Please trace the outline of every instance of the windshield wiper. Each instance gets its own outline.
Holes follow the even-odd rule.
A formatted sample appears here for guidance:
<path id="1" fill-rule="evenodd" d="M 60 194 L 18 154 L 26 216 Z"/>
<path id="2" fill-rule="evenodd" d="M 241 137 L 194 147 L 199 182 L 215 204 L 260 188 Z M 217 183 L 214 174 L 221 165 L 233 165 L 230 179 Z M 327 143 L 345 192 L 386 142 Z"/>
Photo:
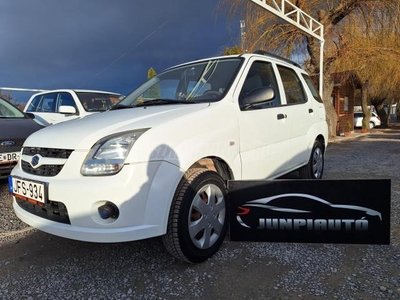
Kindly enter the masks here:
<path id="1" fill-rule="evenodd" d="M 109 110 L 125 109 L 128 108 L 132 108 L 134 107 L 130 105 L 118 104 L 114 106 Z"/>
<path id="2" fill-rule="evenodd" d="M 197 103 L 196 101 L 186 100 L 181 100 L 163 99 L 152 99 L 154 100 L 149 100 L 139 103 L 138 103 L 135 105 L 136 107 L 143 106 L 161 105 L 170 104 L 190 104 Z"/>

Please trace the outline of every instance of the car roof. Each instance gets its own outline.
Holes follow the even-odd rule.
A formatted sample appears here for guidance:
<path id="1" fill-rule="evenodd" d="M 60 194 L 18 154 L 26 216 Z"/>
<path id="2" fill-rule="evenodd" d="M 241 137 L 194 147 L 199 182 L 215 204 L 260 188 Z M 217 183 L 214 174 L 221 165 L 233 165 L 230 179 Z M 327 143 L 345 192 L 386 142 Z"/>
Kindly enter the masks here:
<path id="1" fill-rule="evenodd" d="M 242 57 L 248 59 L 252 57 L 268 58 L 270 60 L 275 62 L 276 63 L 284 64 L 298 70 L 302 73 L 306 74 L 307 72 L 301 68 L 301 66 L 294 62 L 288 59 L 275 54 L 266 52 L 261 50 L 258 50 L 253 53 L 249 53 L 230 55 L 226 55 L 210 57 L 205 58 L 192 61 L 177 65 L 171 67 L 164 70 L 163 72 L 178 67 L 187 65 L 198 62 L 206 61 L 214 59 L 215 59 L 237 58 Z"/>
<path id="2" fill-rule="evenodd" d="M 57 89 L 53 90 L 49 90 L 42 92 L 37 93 L 32 96 L 32 99 L 34 96 L 52 93 L 61 92 L 67 92 L 72 93 L 70 92 L 81 93 L 96 93 L 113 95 L 118 96 L 122 96 L 122 94 L 117 93 L 113 92 L 97 90 L 81 89 Z"/>
<path id="3" fill-rule="evenodd" d="M 354 112 L 354 114 L 358 114 L 362 115 L 363 113 L 364 112 L 356 111 L 358 112 Z M 372 111 L 371 112 L 372 115 L 377 115 L 377 113 Z"/>

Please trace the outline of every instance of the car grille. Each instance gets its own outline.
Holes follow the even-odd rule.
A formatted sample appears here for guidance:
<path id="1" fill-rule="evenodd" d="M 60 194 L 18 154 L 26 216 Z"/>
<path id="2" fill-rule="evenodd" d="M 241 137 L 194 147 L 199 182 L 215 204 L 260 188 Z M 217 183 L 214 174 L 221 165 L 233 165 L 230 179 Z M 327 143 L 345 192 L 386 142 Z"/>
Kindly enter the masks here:
<path id="1" fill-rule="evenodd" d="M 19 206 L 26 211 L 40 217 L 53 221 L 66 224 L 70 224 L 70 220 L 68 214 L 67 208 L 64 204 L 60 202 L 50 201 L 51 202 L 42 206 L 33 204 L 21 199 L 16 198 L 16 201 Z"/>
<path id="2" fill-rule="evenodd" d="M 41 166 L 38 168 L 34 168 L 27 162 L 22 160 L 21 164 L 22 166 L 23 171 L 30 174 L 41 176 L 48 176 L 50 177 L 55 176 L 62 170 L 63 166 L 64 165 L 45 165 Z"/>
<path id="3" fill-rule="evenodd" d="M 18 163 L 16 162 L 11 162 L 13 163 L 1 164 L 0 165 L 0 178 L 5 178 L 9 175 L 11 171 L 15 166 Z"/>
<path id="4" fill-rule="evenodd" d="M 43 157 L 55 158 L 59 158 L 68 159 L 73 150 L 62 149 L 42 148 L 30 147 L 26 147 L 24 148 L 23 149 L 23 154 L 26 155 L 33 156 L 37 154 L 41 155 Z"/>
<path id="5" fill-rule="evenodd" d="M 23 150 L 23 155 L 33 156 L 37 154 L 41 155 L 42 157 L 53 158 L 68 159 L 71 154 L 74 150 L 62 149 L 43 148 L 29 147 L 24 147 Z M 57 175 L 62 169 L 64 165 L 43 165 L 37 168 L 33 168 L 29 162 L 21 160 L 21 165 L 24 172 L 35 175 L 52 177 Z"/>

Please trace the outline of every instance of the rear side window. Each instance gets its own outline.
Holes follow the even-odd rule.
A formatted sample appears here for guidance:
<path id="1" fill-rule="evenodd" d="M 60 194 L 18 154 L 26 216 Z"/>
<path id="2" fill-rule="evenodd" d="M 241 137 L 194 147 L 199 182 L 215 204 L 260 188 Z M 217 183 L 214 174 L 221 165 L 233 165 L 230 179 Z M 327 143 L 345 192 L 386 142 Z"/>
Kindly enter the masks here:
<path id="1" fill-rule="evenodd" d="M 309 76 L 305 74 L 302 74 L 303 77 L 315 100 L 316 100 L 321 103 L 323 102 L 318 92 L 317 91 L 313 82 Z"/>
<path id="2" fill-rule="evenodd" d="M 299 104 L 307 102 L 301 81 L 294 70 L 282 66 L 278 66 L 279 73 L 280 73 L 285 92 L 286 100 L 287 104 Z"/>

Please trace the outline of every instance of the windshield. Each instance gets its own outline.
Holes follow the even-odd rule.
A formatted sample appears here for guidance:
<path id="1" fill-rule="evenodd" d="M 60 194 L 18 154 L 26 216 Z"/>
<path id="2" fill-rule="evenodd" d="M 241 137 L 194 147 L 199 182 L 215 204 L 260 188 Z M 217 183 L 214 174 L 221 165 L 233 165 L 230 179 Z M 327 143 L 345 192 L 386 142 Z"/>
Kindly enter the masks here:
<path id="1" fill-rule="evenodd" d="M 5 100 L 0 98 L 0 118 L 25 118 L 25 115 L 18 109 Z"/>
<path id="2" fill-rule="evenodd" d="M 229 58 L 217 59 L 193 63 L 166 70 L 152 78 L 123 99 L 116 108 L 141 106 L 146 105 L 187 103 L 208 102 L 213 102 L 221 100 L 225 95 L 229 89 L 235 77 L 242 62 L 242 58 L 237 57 Z"/>
<path id="3" fill-rule="evenodd" d="M 94 112 L 98 112 L 105 111 L 109 109 L 113 106 L 120 101 L 121 95 L 103 93 L 93 92 L 76 92 L 77 95 L 85 110 L 87 111 Z"/>

